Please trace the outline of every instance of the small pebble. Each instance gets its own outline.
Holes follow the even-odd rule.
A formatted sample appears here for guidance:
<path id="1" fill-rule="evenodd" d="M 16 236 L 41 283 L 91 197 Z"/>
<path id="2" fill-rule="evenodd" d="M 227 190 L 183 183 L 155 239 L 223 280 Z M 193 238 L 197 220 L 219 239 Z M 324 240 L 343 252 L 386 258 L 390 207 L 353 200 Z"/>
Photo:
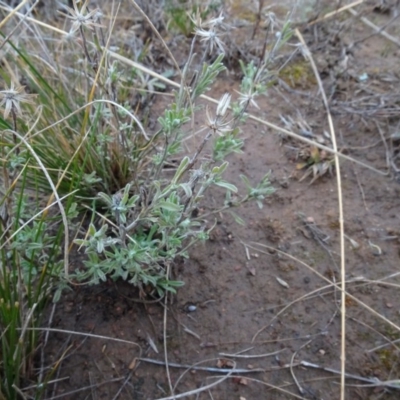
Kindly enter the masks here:
<path id="1" fill-rule="evenodd" d="M 303 282 L 306 284 L 310 283 L 310 278 L 307 276 L 303 278 Z"/>

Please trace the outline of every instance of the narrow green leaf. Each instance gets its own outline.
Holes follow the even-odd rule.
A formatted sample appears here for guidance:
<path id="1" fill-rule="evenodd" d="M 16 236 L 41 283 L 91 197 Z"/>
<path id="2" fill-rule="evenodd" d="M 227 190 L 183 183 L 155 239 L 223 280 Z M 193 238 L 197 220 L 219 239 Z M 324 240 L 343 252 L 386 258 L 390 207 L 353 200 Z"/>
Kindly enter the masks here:
<path id="1" fill-rule="evenodd" d="M 180 185 L 181 187 L 184 191 L 186 196 L 189 198 L 192 196 L 192 190 L 189 184 L 188 183 L 184 183 Z"/>
<path id="2" fill-rule="evenodd" d="M 130 184 L 127 184 L 124 189 L 124 192 L 121 202 L 122 205 L 126 205 L 127 202 L 129 198 L 129 193 L 131 186 Z"/>
<path id="3" fill-rule="evenodd" d="M 240 177 L 247 187 L 249 189 L 253 188 L 252 187 L 251 183 L 250 182 L 246 176 L 244 175 L 240 175 Z"/>
<path id="4" fill-rule="evenodd" d="M 227 168 L 229 164 L 226 160 L 219 168 L 219 174 L 221 174 L 222 175 L 225 171 Z"/>
<path id="5" fill-rule="evenodd" d="M 235 185 L 229 183 L 224 181 L 217 181 L 213 183 L 216 185 L 222 187 L 232 192 L 237 193 L 238 191 L 238 190 Z"/>
<path id="6" fill-rule="evenodd" d="M 160 201 L 159 204 L 160 207 L 168 211 L 176 212 L 180 212 L 182 206 L 177 204 L 172 203 L 168 201 Z"/>
<path id="7" fill-rule="evenodd" d="M 102 192 L 101 192 L 96 196 L 102 200 L 108 205 L 106 206 L 110 206 L 112 205 L 112 201 L 111 197 L 106 194 Z"/>
<path id="8" fill-rule="evenodd" d="M 176 172 L 174 177 L 171 182 L 172 184 L 176 184 L 179 180 L 180 179 L 182 174 L 184 173 L 186 168 L 189 163 L 190 160 L 188 156 L 185 156 L 182 160 Z"/>
<path id="9" fill-rule="evenodd" d="M 93 223 L 91 223 L 89 227 L 89 236 L 94 236 L 96 233 L 96 229 Z"/>
<path id="10" fill-rule="evenodd" d="M 240 225 L 245 226 L 246 224 L 244 220 L 235 213 L 231 211 L 230 213 L 234 219 L 236 223 L 238 223 Z"/>

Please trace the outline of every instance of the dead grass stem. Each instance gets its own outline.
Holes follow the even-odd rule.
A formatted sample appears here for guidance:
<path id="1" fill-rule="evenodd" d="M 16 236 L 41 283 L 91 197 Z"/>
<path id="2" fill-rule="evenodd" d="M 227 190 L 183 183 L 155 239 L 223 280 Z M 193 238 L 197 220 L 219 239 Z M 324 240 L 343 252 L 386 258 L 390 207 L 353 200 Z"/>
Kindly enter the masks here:
<path id="1" fill-rule="evenodd" d="M 302 35 L 297 28 L 295 32 L 305 50 L 304 53 L 305 57 L 309 60 L 318 83 L 319 88 L 326 110 L 333 149 L 335 153 L 334 155 L 337 183 L 338 201 L 340 234 L 341 282 L 341 372 L 341 388 L 340 399 L 345 400 L 345 379 L 346 357 L 346 273 L 345 245 L 344 230 L 344 214 L 343 203 L 342 182 L 340 165 L 340 161 L 338 155 L 338 150 L 336 136 L 332 118 L 328 102 L 319 72 L 318 71 L 312 55 L 306 44 Z"/>

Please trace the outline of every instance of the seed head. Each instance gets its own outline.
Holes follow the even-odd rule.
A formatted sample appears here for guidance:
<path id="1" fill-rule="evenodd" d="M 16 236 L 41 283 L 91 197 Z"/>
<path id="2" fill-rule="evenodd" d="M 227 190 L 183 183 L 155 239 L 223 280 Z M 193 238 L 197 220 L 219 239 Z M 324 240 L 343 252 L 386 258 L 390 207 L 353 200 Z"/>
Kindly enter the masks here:
<path id="1" fill-rule="evenodd" d="M 0 107 L 4 105 L 4 119 L 8 118 L 9 115 L 12 110 L 17 114 L 22 114 L 20 103 L 34 104 L 33 98 L 37 96 L 33 94 L 28 94 L 24 93 L 24 87 L 19 85 L 17 86 L 14 85 L 14 82 L 11 82 L 9 89 L 7 89 L 0 91 L 0 96 L 1 100 L 0 103 Z"/>

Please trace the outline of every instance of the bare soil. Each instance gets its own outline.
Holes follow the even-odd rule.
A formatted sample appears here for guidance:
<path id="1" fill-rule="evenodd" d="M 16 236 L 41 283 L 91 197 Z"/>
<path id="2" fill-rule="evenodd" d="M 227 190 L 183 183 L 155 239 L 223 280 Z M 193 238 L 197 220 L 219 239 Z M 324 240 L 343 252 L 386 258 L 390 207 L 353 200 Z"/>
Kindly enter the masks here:
<path id="1" fill-rule="evenodd" d="M 171 398 L 167 374 L 177 394 L 222 382 L 190 399 L 338 399 L 340 388 L 341 323 L 340 292 L 335 286 L 340 280 L 338 189 L 334 168 L 310 184 L 313 174 L 301 180 L 306 171 L 300 164 L 309 161 L 312 147 L 298 140 L 292 139 L 249 119 L 243 129 L 246 140 L 243 154 L 231 155 L 226 179 L 237 184 L 241 173 L 257 183 L 269 170 L 276 193 L 265 200 L 262 210 L 253 203 L 235 211 L 247 224 L 239 226 L 229 214 L 219 215 L 210 241 L 191 250 L 189 260 L 179 260 L 172 273 L 186 284 L 169 302 L 146 304 L 135 301 L 136 291 L 123 282 L 77 288 L 62 298 L 44 322 L 50 327 L 64 332 L 51 332 L 45 347 L 45 364 L 54 367 L 53 378 L 60 381 L 49 386 L 46 399 L 152 399 Z M 400 379 L 399 351 L 400 299 L 400 223 L 399 214 L 400 182 L 395 159 L 400 117 L 400 48 L 346 11 L 336 17 L 313 24 L 304 19 L 298 25 L 316 62 L 329 100 L 339 147 L 342 153 L 377 169 L 381 174 L 342 158 L 340 164 L 342 181 L 345 235 L 347 295 L 346 302 L 346 372 L 358 377 L 386 381 Z M 250 109 L 252 114 L 284 127 L 282 118 L 294 120 L 290 129 L 331 146 L 327 118 L 315 78 L 304 58 L 298 54 L 282 72 L 282 79 L 259 102 L 260 109 Z M 348 399 L 399 399 L 399 389 L 375 385 L 348 377 L 346 395 Z M 375 2 L 367 2 L 356 10 L 379 26 L 384 26 L 400 12 L 399 5 L 389 5 L 387 10 L 374 7 Z M 237 71 L 226 75 L 208 95 L 217 98 L 226 91 L 237 89 L 240 75 Z M 244 53 L 243 44 L 252 30 L 244 25 L 235 32 L 239 50 Z M 317 2 L 307 17 L 317 19 L 332 10 Z M 386 31 L 400 39 L 399 20 L 390 24 Z M 87 333 L 132 341 L 137 345 L 90 337 Z M 209 192 L 210 209 L 221 193 Z M 224 369 L 233 368 L 247 371 L 231 374 Z M 312 363 L 320 368 L 309 368 L 300 362 Z M 214 368 L 208 371 L 197 370 L 194 366 Z M 329 154 L 320 154 L 323 160 L 331 160 Z M 159 366 L 145 359 L 160 361 Z M 309 128 L 299 127 L 305 120 Z M 167 346 L 164 350 L 164 332 Z"/>

